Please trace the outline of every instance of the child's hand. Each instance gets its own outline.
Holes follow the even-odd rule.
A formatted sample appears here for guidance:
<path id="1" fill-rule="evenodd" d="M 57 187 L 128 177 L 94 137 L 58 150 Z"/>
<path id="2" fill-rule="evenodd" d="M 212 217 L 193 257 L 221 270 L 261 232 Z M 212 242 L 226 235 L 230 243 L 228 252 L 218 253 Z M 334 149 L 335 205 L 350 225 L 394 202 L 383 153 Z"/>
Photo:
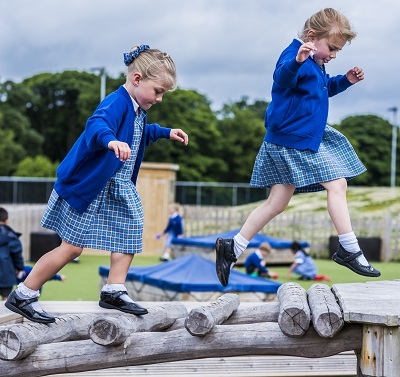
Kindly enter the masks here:
<path id="1" fill-rule="evenodd" d="M 170 138 L 171 140 L 175 140 L 184 143 L 186 146 L 188 143 L 188 136 L 185 132 L 180 129 L 172 129 L 170 133 Z"/>
<path id="2" fill-rule="evenodd" d="M 363 80 L 364 78 L 364 73 L 362 69 L 363 68 L 355 67 L 353 69 L 349 70 L 346 74 L 347 79 L 349 80 L 351 84 L 353 84 L 358 83 L 358 82 Z"/>
<path id="3" fill-rule="evenodd" d="M 317 50 L 313 42 L 307 42 L 300 46 L 300 47 L 297 54 L 296 59 L 297 62 L 300 63 L 304 62 L 310 55 L 310 53 L 315 51 Z"/>
<path id="4" fill-rule="evenodd" d="M 122 161 L 126 161 L 130 158 L 131 154 L 131 149 L 129 145 L 127 143 L 118 141 L 119 140 L 115 140 L 110 142 L 109 141 L 108 147 L 109 149 L 114 151 L 115 153 L 116 158 L 119 158 L 121 162 Z"/>

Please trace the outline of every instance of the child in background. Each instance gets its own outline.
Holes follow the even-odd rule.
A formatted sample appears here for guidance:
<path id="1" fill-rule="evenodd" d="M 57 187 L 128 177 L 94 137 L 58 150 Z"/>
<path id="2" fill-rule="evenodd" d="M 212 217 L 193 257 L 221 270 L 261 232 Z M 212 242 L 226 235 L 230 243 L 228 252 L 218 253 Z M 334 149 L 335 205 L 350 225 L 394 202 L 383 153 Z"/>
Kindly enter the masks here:
<path id="1" fill-rule="evenodd" d="M 295 255 L 294 263 L 291 266 L 287 274 L 287 278 L 290 278 L 291 274 L 294 273 L 298 275 L 300 280 L 313 280 L 320 281 L 322 280 L 331 281 L 331 279 L 325 275 L 318 275 L 318 270 L 314 260 L 310 254 L 304 250 L 298 242 L 293 242 L 290 248 Z"/>
<path id="2" fill-rule="evenodd" d="M 48 323 L 55 322 L 55 317 L 43 311 L 38 302 L 40 288 L 70 261 L 79 256 L 84 248 L 100 249 L 110 251 L 110 271 L 107 282 L 101 290 L 99 305 L 104 308 L 117 310 L 137 315 L 148 314 L 147 309 L 134 302 L 128 295 L 124 285 L 127 273 L 135 254 L 142 251 L 143 209 L 135 184 L 146 147 L 160 138 L 165 138 L 188 144 L 188 135 L 180 129 L 165 128 L 157 124 L 146 124 L 147 109 L 162 101 L 164 94 L 176 85 L 176 71 L 174 62 L 168 54 L 144 45 L 134 45 L 130 52 L 124 54 L 124 62 L 127 67 L 126 82 L 102 101 L 87 122 L 85 129 L 57 169 L 57 179 L 42 221 L 42 226 L 56 231 L 62 239 L 61 245 L 41 257 L 25 281 L 19 284 L 16 290 L 11 293 L 5 305 L 9 309 L 35 322 Z"/>
<path id="3" fill-rule="evenodd" d="M 180 214 L 181 207 L 179 203 L 171 203 L 168 208 L 169 215 L 169 219 L 166 227 L 163 233 L 157 234 L 155 238 L 159 239 L 163 236 L 165 236 L 164 249 L 163 255 L 160 258 L 161 261 L 169 261 L 172 256 L 172 241 L 174 237 L 178 237 L 183 235 L 183 222 L 182 218 Z"/>
<path id="4" fill-rule="evenodd" d="M 13 288 L 13 286 L 17 284 L 17 275 L 24 270 L 24 262 L 22 254 L 22 245 L 19 239 L 21 234 L 16 232 L 8 225 L 9 223 L 8 213 L 6 209 L 0 207 L 0 295 L 3 301 L 6 301 Z"/>
<path id="5" fill-rule="evenodd" d="M 268 242 L 264 242 L 251 254 L 246 258 L 244 265 L 247 274 L 256 274 L 260 277 L 278 279 L 278 273 L 269 270 L 266 266 L 266 259 L 271 251 L 271 247 Z"/>
<path id="6" fill-rule="evenodd" d="M 335 59 L 338 52 L 356 36 L 347 18 L 342 14 L 331 8 L 326 8 L 313 15 L 306 21 L 302 31 L 282 53 L 278 60 L 273 76 L 272 99 L 267 108 L 265 119 L 266 135 L 256 159 L 250 184 L 255 187 L 271 187 L 268 199 L 251 213 L 238 234 L 232 239 L 216 239 L 216 272 L 222 284 L 227 286 L 230 270 L 247 246 L 250 240 L 275 217 L 284 211 L 294 193 L 322 191 L 327 190 L 327 209 L 339 236 L 339 247 L 332 260 L 363 276 L 379 277 L 381 273 L 369 264 L 360 248 L 352 227 L 346 199 L 347 181 L 366 171 L 348 140 L 339 132 L 326 124 L 328 115 L 329 97 L 336 95 L 364 79 L 363 69 L 357 67 L 351 68 L 346 74 L 330 77 L 325 70 L 325 66 L 331 59 Z"/>

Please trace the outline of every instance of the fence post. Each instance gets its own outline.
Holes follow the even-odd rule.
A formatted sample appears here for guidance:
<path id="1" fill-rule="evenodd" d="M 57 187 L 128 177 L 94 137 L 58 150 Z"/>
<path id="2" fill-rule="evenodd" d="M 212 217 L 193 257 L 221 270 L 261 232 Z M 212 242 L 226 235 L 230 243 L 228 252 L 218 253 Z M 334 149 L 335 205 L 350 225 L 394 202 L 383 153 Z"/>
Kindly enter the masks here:
<path id="1" fill-rule="evenodd" d="M 385 215 L 383 218 L 382 242 L 382 255 L 381 257 L 382 261 L 386 262 L 390 261 L 392 257 L 391 246 L 392 223 L 392 219 L 391 215 Z"/>

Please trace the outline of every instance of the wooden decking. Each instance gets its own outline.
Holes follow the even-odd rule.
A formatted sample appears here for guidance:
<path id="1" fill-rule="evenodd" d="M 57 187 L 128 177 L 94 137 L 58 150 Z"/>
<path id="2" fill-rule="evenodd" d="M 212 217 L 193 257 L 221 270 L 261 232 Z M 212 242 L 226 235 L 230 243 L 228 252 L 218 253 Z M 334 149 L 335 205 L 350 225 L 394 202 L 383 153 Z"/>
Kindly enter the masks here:
<path id="1" fill-rule="evenodd" d="M 199 376 L 221 376 L 237 377 L 241 376 L 286 377 L 303 377 L 342 376 L 355 377 L 357 361 L 354 352 L 346 352 L 329 357 L 316 359 L 309 359 L 297 357 L 279 356 L 245 356 L 226 358 L 214 358 L 169 362 L 157 364 L 106 369 L 87 372 L 50 375 L 50 377 L 108 377 L 133 376 L 187 376 L 192 375 Z M 61 302 L 41 302 L 42 307 L 51 314 L 95 313 L 103 313 L 108 311 L 99 307 L 96 302 L 73 302 L 63 301 Z M 0 325 L 22 322 L 22 317 L 11 312 L 4 307 L 4 303 L 0 303 Z M 185 302 L 188 310 L 204 304 L 197 302 Z M 263 303 L 241 303 L 240 306 L 255 306 Z M 141 303 L 145 305 L 150 305 L 155 303 Z"/>

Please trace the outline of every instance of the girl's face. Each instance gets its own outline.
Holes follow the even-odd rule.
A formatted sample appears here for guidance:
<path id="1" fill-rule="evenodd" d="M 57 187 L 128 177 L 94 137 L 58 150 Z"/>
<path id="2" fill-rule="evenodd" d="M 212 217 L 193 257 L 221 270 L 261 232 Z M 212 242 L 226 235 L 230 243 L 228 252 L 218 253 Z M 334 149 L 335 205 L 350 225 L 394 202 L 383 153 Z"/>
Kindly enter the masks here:
<path id="1" fill-rule="evenodd" d="M 138 104 L 143 110 L 147 110 L 153 105 L 162 101 L 163 95 L 171 88 L 165 84 L 158 81 L 147 79 L 142 79 L 140 75 L 133 75 L 133 97 Z"/>
<path id="2" fill-rule="evenodd" d="M 314 60 L 321 66 L 328 63 L 331 59 L 335 59 L 337 53 L 342 49 L 346 42 L 343 38 L 334 35 L 328 38 L 320 38 L 322 39 L 311 38 L 311 42 L 313 42 L 317 50 L 314 53 Z"/>

